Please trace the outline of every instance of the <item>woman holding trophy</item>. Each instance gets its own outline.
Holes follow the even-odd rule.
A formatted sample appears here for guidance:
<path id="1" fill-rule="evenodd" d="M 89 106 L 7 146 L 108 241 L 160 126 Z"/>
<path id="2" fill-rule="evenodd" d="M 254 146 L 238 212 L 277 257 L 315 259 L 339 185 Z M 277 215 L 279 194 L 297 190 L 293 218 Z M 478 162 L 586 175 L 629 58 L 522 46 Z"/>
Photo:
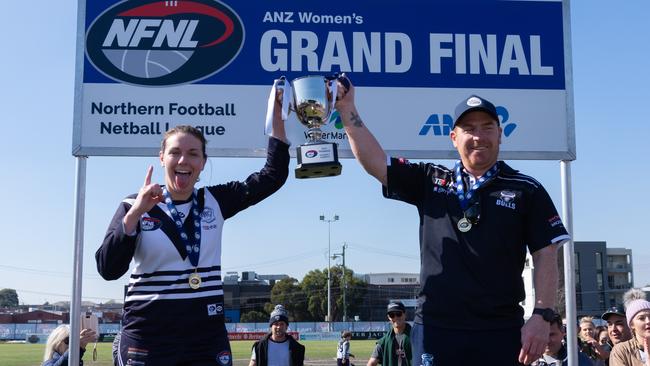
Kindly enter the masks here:
<path id="1" fill-rule="evenodd" d="M 125 298 L 122 331 L 117 360 L 120 365 L 232 365 L 232 358 L 224 321 L 224 303 L 221 270 L 221 241 L 223 225 L 226 219 L 268 197 L 280 188 L 287 179 L 289 158 L 288 145 L 280 108 L 281 92 L 277 91 L 272 109 L 272 131 L 269 138 L 266 163 L 260 171 L 252 174 L 244 181 L 235 181 L 208 187 L 195 188 L 207 160 L 206 140 L 200 131 L 190 126 L 177 126 L 166 132 L 161 143 L 159 159 L 165 178 L 164 185 L 152 181 L 153 166 L 147 169 L 142 187 L 136 195 L 131 195 L 121 202 L 108 228 L 104 241 L 96 253 L 97 269 L 105 280 L 116 280 L 128 271 L 130 261 L 134 262 Z"/>

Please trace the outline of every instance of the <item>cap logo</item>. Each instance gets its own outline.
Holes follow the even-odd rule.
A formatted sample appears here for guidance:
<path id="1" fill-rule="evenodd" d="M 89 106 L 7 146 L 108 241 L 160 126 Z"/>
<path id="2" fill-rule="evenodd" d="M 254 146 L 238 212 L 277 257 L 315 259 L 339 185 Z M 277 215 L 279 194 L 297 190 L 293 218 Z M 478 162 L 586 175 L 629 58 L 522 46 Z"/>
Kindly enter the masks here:
<path id="1" fill-rule="evenodd" d="M 480 98 L 476 97 L 472 97 L 468 99 L 466 103 L 468 106 L 473 107 L 478 106 L 482 104 L 482 100 Z"/>

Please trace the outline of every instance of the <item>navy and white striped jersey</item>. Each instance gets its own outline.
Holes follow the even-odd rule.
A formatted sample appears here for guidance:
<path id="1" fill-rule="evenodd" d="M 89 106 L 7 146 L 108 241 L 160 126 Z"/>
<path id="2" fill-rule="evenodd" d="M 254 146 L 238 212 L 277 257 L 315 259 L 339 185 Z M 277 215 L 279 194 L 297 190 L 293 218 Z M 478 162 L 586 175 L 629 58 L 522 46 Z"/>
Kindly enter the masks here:
<path id="1" fill-rule="evenodd" d="M 221 270 L 221 240 L 224 221 L 240 211 L 259 202 L 279 189 L 287 179 L 289 158 L 288 146 L 279 140 L 270 138 L 266 164 L 262 170 L 249 176 L 244 182 L 233 182 L 199 189 L 197 195 L 201 220 L 201 245 L 198 269 L 191 264 L 178 231 L 165 203 L 160 203 L 141 217 L 135 235 L 131 236 L 124 232 L 122 221 L 137 195 L 130 196 L 121 203 L 108 229 L 103 243 L 96 253 L 97 268 L 102 277 L 108 280 L 115 280 L 127 272 L 131 261 L 134 265 L 130 277 L 124 305 L 123 332 L 131 338 L 167 341 L 177 339 L 184 344 L 194 344 L 209 343 L 211 338 L 223 331 L 224 306 Z M 187 232 L 191 232 L 192 220 L 187 219 L 192 204 L 191 199 L 187 202 L 174 202 Z M 199 289 L 189 288 L 188 277 L 196 271 L 200 275 L 202 282 Z"/>

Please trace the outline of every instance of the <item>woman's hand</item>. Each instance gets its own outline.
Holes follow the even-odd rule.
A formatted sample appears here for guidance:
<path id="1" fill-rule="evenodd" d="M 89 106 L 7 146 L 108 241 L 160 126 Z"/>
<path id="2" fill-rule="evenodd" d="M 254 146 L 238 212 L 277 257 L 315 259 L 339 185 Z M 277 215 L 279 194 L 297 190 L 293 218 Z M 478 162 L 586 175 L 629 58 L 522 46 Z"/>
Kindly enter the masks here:
<path id="1" fill-rule="evenodd" d="M 140 189 L 134 203 L 123 219 L 123 221 L 126 233 L 132 233 L 136 229 L 138 221 L 142 215 L 150 210 L 158 203 L 164 201 L 162 189 L 158 183 L 151 184 L 151 179 L 153 170 L 153 166 L 149 166 L 145 178 L 143 186 Z"/>

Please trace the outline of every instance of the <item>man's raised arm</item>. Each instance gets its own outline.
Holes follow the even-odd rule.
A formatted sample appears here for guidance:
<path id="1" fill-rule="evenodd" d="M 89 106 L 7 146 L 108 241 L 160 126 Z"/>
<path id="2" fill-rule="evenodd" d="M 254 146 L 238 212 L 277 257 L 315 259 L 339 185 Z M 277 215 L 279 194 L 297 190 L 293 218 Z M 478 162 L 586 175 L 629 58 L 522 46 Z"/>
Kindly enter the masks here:
<path id="1" fill-rule="evenodd" d="M 351 149 L 354 155 L 368 173 L 376 178 L 385 186 L 387 185 L 387 160 L 385 152 L 372 134 L 367 128 L 361 118 L 356 108 L 354 98 L 354 87 L 343 74 L 344 81 L 340 79 L 338 87 L 339 93 L 336 104 L 336 108 L 340 115 L 350 142 Z"/>

